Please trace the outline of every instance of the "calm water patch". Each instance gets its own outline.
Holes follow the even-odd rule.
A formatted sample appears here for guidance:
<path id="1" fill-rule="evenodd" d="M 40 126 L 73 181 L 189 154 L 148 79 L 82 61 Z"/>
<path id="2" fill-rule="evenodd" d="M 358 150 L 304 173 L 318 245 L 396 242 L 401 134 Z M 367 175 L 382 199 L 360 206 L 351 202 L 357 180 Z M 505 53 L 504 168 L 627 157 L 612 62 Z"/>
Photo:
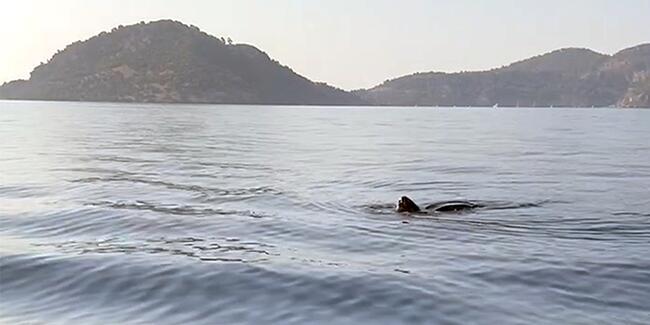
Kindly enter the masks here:
<path id="1" fill-rule="evenodd" d="M 15 324 L 190 324 L 278 323 L 395 324 L 399 323 L 488 324 L 647 324 L 650 318 L 650 111 L 599 109 L 483 109 L 287 107 L 116 104 L 0 101 L 0 322 Z M 456 199 L 479 201 L 488 207 L 467 213 L 408 216 L 393 213 L 393 203 L 404 194 L 423 204 Z"/>

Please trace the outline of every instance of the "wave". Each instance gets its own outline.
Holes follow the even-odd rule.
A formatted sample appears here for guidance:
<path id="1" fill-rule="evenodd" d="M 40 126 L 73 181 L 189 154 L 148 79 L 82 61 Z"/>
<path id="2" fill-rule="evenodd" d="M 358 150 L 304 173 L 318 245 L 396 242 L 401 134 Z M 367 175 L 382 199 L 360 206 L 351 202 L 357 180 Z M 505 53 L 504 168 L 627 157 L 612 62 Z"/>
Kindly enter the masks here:
<path id="1" fill-rule="evenodd" d="M 282 195 L 282 192 L 271 187 L 262 186 L 247 188 L 226 189 L 194 185 L 180 184 L 171 182 L 131 177 L 123 177 L 115 176 L 113 177 L 90 177 L 71 180 L 70 182 L 77 183 L 96 183 L 119 182 L 150 185 L 158 187 L 162 187 L 174 190 L 178 190 L 198 193 L 207 196 L 217 196 L 221 197 L 226 196 L 236 197 L 249 196 L 254 196 L 263 194 L 278 195 Z"/>
<path id="2" fill-rule="evenodd" d="M 12 312 L 20 312 L 23 319 L 48 317 L 52 322 L 149 323 L 173 324 L 190 323 L 199 324 L 255 322 L 274 323 L 322 322 L 345 314 L 351 322 L 376 320 L 381 323 L 403 323 L 409 320 L 424 320 L 423 315 L 439 315 L 429 320 L 444 320 L 451 316 L 445 309 L 464 304 L 460 297 L 451 297 L 439 291 L 440 286 L 430 282 L 426 287 L 409 280 L 398 281 L 400 272 L 395 272 L 396 277 L 350 272 L 337 272 L 276 269 L 250 264 L 220 262 L 217 268 L 212 262 L 187 264 L 130 256 L 119 257 L 77 256 L 72 257 L 12 255 L 0 257 L 0 262 L 3 266 L 3 299 L 0 306 L 10 307 Z M 395 313 L 393 306 L 403 306 L 402 311 Z M 36 308 L 32 301 L 40 302 Z"/>

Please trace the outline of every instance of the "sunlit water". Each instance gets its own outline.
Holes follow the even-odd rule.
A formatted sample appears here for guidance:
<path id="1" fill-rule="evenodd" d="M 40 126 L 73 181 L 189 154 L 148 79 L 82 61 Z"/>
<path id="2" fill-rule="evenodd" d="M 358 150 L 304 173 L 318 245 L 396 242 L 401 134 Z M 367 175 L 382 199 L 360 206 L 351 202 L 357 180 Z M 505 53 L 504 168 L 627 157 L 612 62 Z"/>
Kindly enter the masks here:
<path id="1" fill-rule="evenodd" d="M 99 104 L 82 103 L 0 102 L 0 322 L 11 324 L 228 324 L 240 323 L 421 324 L 649 324 L 650 317 L 650 111 L 597 109 L 501 109 L 345 108 Z M 508 209 L 480 209 L 470 213 L 409 216 L 392 212 L 392 204 L 403 194 L 423 204 L 452 199 L 465 199 L 506 204 Z"/>

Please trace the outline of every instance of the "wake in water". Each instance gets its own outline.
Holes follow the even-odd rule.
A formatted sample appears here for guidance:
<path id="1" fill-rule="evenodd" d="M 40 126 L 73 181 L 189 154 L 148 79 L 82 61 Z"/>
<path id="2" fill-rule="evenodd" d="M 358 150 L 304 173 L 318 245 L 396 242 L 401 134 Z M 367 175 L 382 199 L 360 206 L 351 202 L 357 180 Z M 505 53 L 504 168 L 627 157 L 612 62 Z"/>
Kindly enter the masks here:
<path id="1" fill-rule="evenodd" d="M 418 215 L 434 215 L 454 213 L 456 214 L 463 213 L 469 213 L 487 210 L 499 210 L 518 209 L 540 207 L 549 201 L 522 203 L 503 201 L 468 200 L 449 200 L 430 203 L 424 205 L 426 208 L 420 211 L 412 213 Z M 390 214 L 397 214 L 397 204 L 393 203 L 379 203 L 362 206 L 365 211 L 374 214 L 379 214 L 383 215 Z M 458 203 L 468 203 L 474 206 L 470 209 L 447 211 L 441 211 L 429 208 L 448 205 Z"/>

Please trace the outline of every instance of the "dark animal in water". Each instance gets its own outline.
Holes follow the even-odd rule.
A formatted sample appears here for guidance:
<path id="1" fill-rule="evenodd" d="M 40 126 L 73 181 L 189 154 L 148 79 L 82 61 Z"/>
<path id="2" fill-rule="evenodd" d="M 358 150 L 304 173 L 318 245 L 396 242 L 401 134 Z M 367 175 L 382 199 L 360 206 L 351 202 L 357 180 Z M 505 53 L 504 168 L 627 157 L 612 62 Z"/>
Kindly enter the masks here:
<path id="1" fill-rule="evenodd" d="M 398 201 L 396 210 L 401 213 L 402 212 L 412 213 L 425 212 L 452 212 L 463 211 L 482 207 L 482 205 L 474 203 L 467 201 L 448 201 L 431 204 L 424 207 L 424 211 L 413 201 L 409 198 L 403 195 Z"/>

